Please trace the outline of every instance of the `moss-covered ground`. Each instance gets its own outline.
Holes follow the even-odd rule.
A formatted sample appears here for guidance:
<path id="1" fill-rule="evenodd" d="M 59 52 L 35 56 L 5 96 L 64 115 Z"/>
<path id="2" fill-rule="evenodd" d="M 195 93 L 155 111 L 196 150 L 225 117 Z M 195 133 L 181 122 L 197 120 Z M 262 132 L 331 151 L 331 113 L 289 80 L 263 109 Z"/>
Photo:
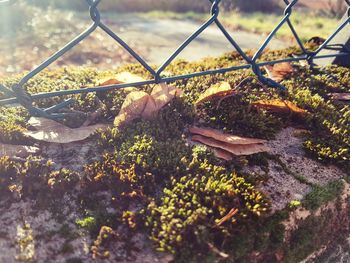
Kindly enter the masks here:
<path id="1" fill-rule="evenodd" d="M 122 129 L 112 128 L 97 132 L 89 140 L 93 150 L 93 156 L 73 168 L 65 166 L 60 159 L 50 158 L 50 154 L 40 154 L 24 159 L 0 157 L 0 189 L 1 203 L 11 204 L 20 200 L 33 200 L 39 214 L 48 209 L 59 218 L 62 195 L 70 195 L 78 205 L 75 225 L 89 233 L 94 242 L 89 244 L 91 257 L 100 258 L 119 258 L 108 251 L 108 244 L 118 236 L 117 231 L 121 226 L 131 235 L 146 234 L 152 242 L 154 249 L 173 254 L 175 262 L 250 262 L 253 253 L 270 255 L 266 262 L 277 262 L 279 254 L 285 255 L 286 262 L 297 262 L 321 246 L 322 242 L 308 246 L 306 234 L 317 235 L 317 230 L 308 231 L 315 222 L 305 223 L 305 231 L 294 234 L 290 246 L 284 246 L 285 229 L 282 222 L 287 219 L 290 211 L 301 205 L 314 211 L 325 203 L 336 199 L 345 187 L 340 177 L 326 185 L 310 184 L 307 178 L 300 176 L 298 180 L 311 187 L 311 192 L 306 195 L 304 200 L 293 202 L 282 210 L 270 214 L 271 202 L 270 197 L 259 188 L 262 183 L 269 180 L 269 162 L 279 160 L 272 154 L 260 154 L 247 157 L 237 157 L 228 162 L 218 160 L 208 148 L 189 144 L 187 128 L 196 123 L 238 135 L 273 140 L 280 131 L 289 126 L 305 130 L 301 135 L 306 156 L 317 161 L 322 165 L 333 165 L 343 170 L 345 179 L 350 170 L 350 107 L 348 103 L 331 100 L 329 93 L 350 93 L 350 69 L 334 66 L 312 69 L 295 64 L 295 71 L 281 82 L 288 90 L 284 92 L 262 85 L 249 70 L 244 70 L 179 81 L 172 84 L 184 91 L 184 97 L 176 99 L 162 109 L 154 121 L 136 120 Z M 150 76 L 140 66 L 128 65 L 115 71 L 101 72 L 91 69 L 74 68 L 43 72 L 25 86 L 30 93 L 95 86 L 103 79 L 114 76 L 117 72 L 128 71 L 146 78 Z M 35 145 L 42 147 L 43 143 L 28 139 L 22 132 L 28 129 L 28 114 L 24 109 L 0 107 L 0 143 Z M 110 122 L 120 109 L 128 91 L 119 90 L 103 93 L 76 96 L 77 101 L 70 109 L 88 112 L 97 111 L 96 95 L 106 106 L 98 122 Z M 236 53 L 230 53 L 218 58 L 211 58 L 198 62 L 177 61 L 166 70 L 170 74 L 177 74 L 236 65 L 242 63 Z M 221 101 L 213 100 L 195 108 L 194 103 L 202 92 L 221 81 L 228 81 L 233 88 L 247 77 L 253 77 L 236 94 Z M 255 108 L 251 104 L 256 100 L 277 98 L 289 100 L 307 111 L 305 115 L 278 114 Z M 270 52 L 263 55 L 263 59 L 278 58 L 296 53 L 295 48 Z M 73 253 L 71 244 L 65 243 L 61 248 L 62 257 L 67 258 L 67 262 L 79 262 L 79 258 L 64 256 Z M 39 106 L 51 106 L 65 98 L 53 98 L 35 102 Z M 264 177 L 248 173 L 246 167 L 258 166 L 266 172 Z M 65 219 L 60 218 L 62 235 L 68 239 L 74 239 L 70 230 L 63 227 Z M 19 80 L 20 76 L 1 80 L 1 84 L 9 86 Z M 238 208 L 238 213 L 219 225 L 218 222 L 233 210 Z M 152 87 L 144 85 L 143 90 L 150 91 Z"/>

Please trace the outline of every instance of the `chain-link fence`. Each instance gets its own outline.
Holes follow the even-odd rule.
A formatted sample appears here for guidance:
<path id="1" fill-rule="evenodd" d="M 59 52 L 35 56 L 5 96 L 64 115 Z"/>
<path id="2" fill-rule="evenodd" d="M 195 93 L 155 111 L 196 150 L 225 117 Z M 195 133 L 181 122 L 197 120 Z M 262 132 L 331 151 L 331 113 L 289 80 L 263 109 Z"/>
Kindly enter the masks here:
<path id="1" fill-rule="evenodd" d="M 315 59 L 345 56 L 350 56 L 350 49 L 344 45 L 337 45 L 330 47 L 331 42 L 346 26 L 350 26 L 350 0 L 344 0 L 348 8 L 346 17 L 334 31 L 317 50 L 311 51 L 307 49 L 301 40 L 296 29 L 290 19 L 293 9 L 299 0 L 287 1 L 289 0 L 282 0 L 286 6 L 282 19 L 267 37 L 264 42 L 252 57 L 248 56 L 220 21 L 219 17 L 220 9 L 219 5 L 222 0 L 209 0 L 211 3 L 211 17 L 203 24 L 174 51 L 172 55 L 161 64 L 158 69 L 153 69 L 148 63 L 101 20 L 101 16 L 98 6 L 102 0 L 86 0 L 90 12 L 90 16 L 93 23 L 83 32 L 45 61 L 22 78 L 20 82 L 11 87 L 5 87 L 0 84 L 0 91 L 6 97 L 0 100 L 0 105 L 20 104 L 26 108 L 31 115 L 55 119 L 65 117 L 59 111 L 74 101 L 73 99 L 67 100 L 62 103 L 46 109 L 36 108 L 33 103 L 34 100 L 59 96 L 78 94 L 134 87 L 165 82 L 170 82 L 213 74 L 224 73 L 241 69 L 251 69 L 261 82 L 272 87 L 284 89 L 282 85 L 264 76 L 261 67 L 268 65 L 272 65 L 283 62 L 306 61 L 312 66 Z M 112 38 L 120 45 L 146 69 L 153 77 L 152 79 L 134 83 L 129 83 L 78 89 L 70 89 L 59 91 L 36 94 L 28 94 L 23 87 L 27 82 L 69 51 L 94 32 L 97 28 L 101 29 Z M 206 29 L 212 25 L 216 25 L 217 27 L 231 44 L 233 49 L 238 52 L 245 62 L 244 65 L 230 67 L 168 77 L 164 75 L 166 69 L 189 44 L 193 41 Z M 285 25 L 290 28 L 291 32 L 302 52 L 301 56 L 295 57 L 263 62 L 259 62 L 258 60 L 280 28 Z M 16 0 L 0 0 L 0 6 L 14 4 Z M 321 51 L 329 48 L 334 49 L 334 53 L 321 54 Z"/>

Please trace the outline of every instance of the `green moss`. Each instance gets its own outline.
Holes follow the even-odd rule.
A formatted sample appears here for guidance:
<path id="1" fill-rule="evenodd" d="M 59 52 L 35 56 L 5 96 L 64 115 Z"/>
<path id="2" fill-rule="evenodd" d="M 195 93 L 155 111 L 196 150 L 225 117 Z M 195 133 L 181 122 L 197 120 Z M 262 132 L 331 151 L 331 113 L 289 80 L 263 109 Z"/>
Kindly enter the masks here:
<path id="1" fill-rule="evenodd" d="M 284 262 L 289 263 L 295 263 L 300 262 L 312 253 L 319 250 L 325 246 L 329 246 L 329 241 L 342 239 L 348 237 L 348 232 L 344 230 L 343 224 L 338 224 L 337 220 L 334 216 L 334 210 L 330 209 L 323 212 L 321 216 L 310 216 L 298 223 L 298 228 L 294 231 L 291 234 L 289 242 L 284 247 Z"/>
<path id="2" fill-rule="evenodd" d="M 52 198 L 57 197 L 61 197 L 62 193 L 72 189 L 78 181 L 78 177 L 77 173 L 66 169 L 62 169 L 55 171 L 51 161 L 44 162 L 41 157 L 28 157 L 25 162 L 19 162 L 11 161 L 9 157 L 0 157 L 0 194 L 9 197 L 11 192 L 24 197 L 38 198 L 38 206 L 41 202 L 46 205 L 51 199 L 46 197 L 49 193 Z"/>
<path id="3" fill-rule="evenodd" d="M 333 200 L 339 196 L 342 192 L 344 189 L 344 184 L 342 180 L 339 180 L 331 182 L 324 186 L 313 186 L 313 187 L 312 191 L 308 194 L 306 196 L 303 202 L 303 204 L 306 208 L 311 210 L 315 210 L 321 206 L 323 204 Z"/>
<path id="4" fill-rule="evenodd" d="M 217 107 L 219 102 L 217 99 L 207 103 L 203 106 L 198 108 L 199 113 L 198 117 L 203 119 L 208 126 L 222 129 L 226 132 L 243 136 L 262 138 L 269 139 L 274 138 L 274 136 L 283 126 L 281 119 L 265 111 L 258 110 L 252 107 L 248 99 L 240 96 L 235 96 L 228 98 L 221 102 L 219 107 Z"/>
<path id="5" fill-rule="evenodd" d="M 10 161 L 9 157 L 0 157 L 0 194 L 4 199 L 9 197 L 11 191 L 14 191 L 19 188 L 16 185 L 16 178 L 20 171 L 20 166 L 16 163 L 12 161 Z"/>
<path id="6" fill-rule="evenodd" d="M 327 94 L 330 92 L 344 92 L 349 91 L 349 69 L 329 67 L 323 72 L 316 72 L 306 71 L 300 76 L 294 78 L 286 83 L 289 90 L 289 98 L 311 113 L 307 116 L 307 125 L 311 132 L 304 144 L 306 150 L 311 154 L 321 160 L 338 164 L 346 171 L 350 164 L 350 142 L 349 138 L 350 126 L 350 107 L 346 104 L 331 100 Z"/>
<path id="7" fill-rule="evenodd" d="M 264 196 L 259 192 L 255 190 L 253 185 L 245 182 L 244 178 L 226 172 L 224 168 L 211 165 L 204 161 L 193 159 L 188 165 L 188 170 L 186 175 L 178 179 L 172 178 L 171 187 L 164 189 L 163 196 L 159 203 L 153 201 L 148 207 L 146 226 L 151 227 L 152 239 L 158 243 L 160 249 L 173 250 L 181 246 L 193 246 L 196 240 L 200 239 L 199 229 L 204 226 L 206 229 L 215 227 L 219 220 L 230 212 L 230 210 L 235 208 L 239 210 L 238 218 L 244 220 L 244 218 L 255 215 L 258 216 L 267 210 L 269 205 Z M 222 235 L 221 239 L 235 224 L 238 217 L 234 217 L 225 222 L 223 227 L 217 227 L 216 235 Z"/>
<path id="8" fill-rule="evenodd" d="M 25 121 L 27 117 L 25 110 L 21 108 L 16 108 L 0 107 L 0 142 L 5 143 L 25 144 L 29 145 L 32 144 L 32 140 L 31 140 L 22 133 L 25 131 L 26 125 Z"/>
<path id="9" fill-rule="evenodd" d="M 187 128 L 195 123 L 221 129 L 227 132 L 247 137 L 272 138 L 285 126 L 303 127 L 310 131 L 303 144 L 309 154 L 325 162 L 337 164 L 346 171 L 349 166 L 349 145 L 350 109 L 348 104 L 331 100 L 327 93 L 334 92 L 350 92 L 350 70 L 339 67 L 327 67 L 321 70 L 311 70 L 295 64 L 295 71 L 282 82 L 288 89 L 288 94 L 281 93 L 258 82 L 249 70 L 244 70 L 178 81 L 172 84 L 185 91 L 183 98 L 178 98 L 162 109 L 154 120 L 135 120 L 121 130 L 114 128 L 98 132 L 95 137 L 101 148 L 97 153 L 96 161 L 86 165 L 84 171 L 55 170 L 52 166 L 38 158 L 30 158 L 24 163 L 13 162 L 8 158 L 0 158 L 0 194 L 8 197 L 10 192 L 19 191 L 22 198 L 32 198 L 46 208 L 55 203 L 54 211 L 59 214 L 61 203 L 50 197 L 61 197 L 63 193 L 75 194 L 78 188 L 78 201 L 83 218 L 76 221 L 99 240 L 99 231 L 104 225 L 111 231 L 123 222 L 132 230 L 147 230 L 160 249 L 176 252 L 176 261 L 214 261 L 218 257 L 210 245 L 230 255 L 228 262 L 250 262 L 249 254 L 253 251 L 273 253 L 283 246 L 284 228 L 281 222 L 289 215 L 287 210 L 268 217 L 262 216 L 269 206 L 268 200 L 255 188 L 260 181 L 268 180 L 268 161 L 272 159 L 278 163 L 284 171 L 292 175 L 301 182 L 311 185 L 313 189 L 302 204 L 310 209 L 315 209 L 324 203 L 334 199 L 343 189 L 342 183 L 337 181 L 323 187 L 310 184 L 305 177 L 292 173 L 277 157 L 265 154 L 236 158 L 224 166 L 206 147 L 189 145 Z M 32 93 L 95 86 L 105 78 L 112 78 L 117 72 L 128 71 L 147 78 L 152 77 L 140 66 L 126 65 L 116 71 L 100 72 L 89 69 L 68 69 L 51 72 L 45 71 L 26 85 L 26 89 Z M 85 95 L 70 96 L 40 100 L 35 103 L 41 107 L 51 106 L 69 97 L 74 97 L 77 101 L 69 109 L 87 112 L 97 110 L 97 96 L 105 105 L 100 121 L 107 121 L 118 113 L 128 91 L 119 90 Z M 26 121 L 29 117 L 23 108 L 0 108 L 0 142 L 32 144 L 22 133 L 27 129 Z M 167 75 L 180 74 L 242 64 L 242 59 L 234 51 L 219 58 L 211 58 L 198 62 L 176 61 L 167 68 Z M 313 238 L 321 229 L 310 230 L 311 225 L 318 223 L 312 220 L 293 236 L 286 260 L 302 259 L 312 250 L 319 246 Z M 251 103 L 258 99 L 290 99 L 309 113 L 304 116 L 292 116 L 273 113 L 252 107 Z M 215 100 L 196 107 L 194 103 L 206 89 L 222 81 L 228 81 L 233 89 L 246 77 L 252 77 L 232 96 L 221 101 Z M 272 51 L 263 54 L 262 60 L 283 58 L 299 52 L 295 47 L 286 50 Z M 236 172 L 246 165 L 259 165 L 266 174 L 258 176 Z M 220 226 L 216 226 L 217 221 L 229 213 L 235 207 L 239 212 Z M 103 244 L 101 249 L 97 248 L 96 255 L 103 257 L 109 255 Z M 8 87 L 19 79 L 0 81 Z M 70 229 L 64 226 L 60 234 L 65 237 Z M 143 86 L 141 90 L 150 91 L 152 86 Z M 109 193 L 108 200 L 100 193 Z M 130 209 L 137 202 L 137 209 Z"/>
<path id="10" fill-rule="evenodd" d="M 82 219 L 77 219 L 76 222 L 77 225 L 83 228 L 90 230 L 96 227 L 96 219 L 94 217 L 90 216 Z"/>
<path id="11" fill-rule="evenodd" d="M 141 173 L 137 174 L 135 164 L 131 165 L 119 162 L 115 154 L 105 154 L 102 160 L 90 164 L 85 166 L 85 178 L 84 185 L 85 191 L 91 191 L 93 192 L 109 190 L 117 197 L 119 198 L 123 196 L 125 197 L 133 195 L 142 195 L 145 189 L 154 188 L 152 174 Z"/>
<path id="12" fill-rule="evenodd" d="M 93 259 L 100 258 L 107 258 L 110 256 L 110 252 L 106 249 L 113 239 L 117 238 L 117 235 L 113 230 L 111 227 L 102 226 L 96 240 L 94 242 L 93 246 L 91 247 L 92 255 Z"/>
<path id="13" fill-rule="evenodd" d="M 191 147 L 188 146 L 183 134 L 185 127 L 193 121 L 192 117 L 193 113 L 190 107 L 184 102 L 180 100 L 175 100 L 161 111 L 156 119 L 152 121 L 141 120 L 132 123 L 126 127 L 121 131 L 115 128 L 100 133 L 98 139 L 102 147 L 109 147 L 114 146 L 115 158 L 122 162 L 131 163 L 135 164 L 144 174 L 149 173 L 153 174 L 158 182 L 166 180 L 165 175 L 179 173 L 179 170 L 185 170 L 180 160 L 184 157 L 192 156 Z"/>

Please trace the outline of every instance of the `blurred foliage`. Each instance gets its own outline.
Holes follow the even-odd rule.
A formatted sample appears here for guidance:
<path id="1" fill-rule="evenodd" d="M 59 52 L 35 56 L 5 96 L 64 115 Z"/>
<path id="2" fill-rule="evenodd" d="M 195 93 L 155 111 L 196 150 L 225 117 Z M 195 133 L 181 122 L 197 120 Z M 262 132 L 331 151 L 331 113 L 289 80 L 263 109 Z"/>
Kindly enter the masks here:
<path id="1" fill-rule="evenodd" d="M 154 10 L 158 10 L 180 12 L 193 11 L 202 13 L 210 10 L 211 2 L 204 0 L 196 0 L 192 1 L 182 0 L 134 0 L 119 0 L 115 1 L 111 0 L 103 0 L 100 5 L 102 11 L 132 12 L 144 12 Z M 275 11 L 278 7 L 278 1 L 274 0 L 251 0 L 247 1 L 239 0 L 235 0 L 231 1 L 222 1 L 222 6 L 225 11 L 228 11 L 236 9 L 243 11 L 258 11 L 268 12 Z M 84 0 L 74 1 L 65 0 L 61 1 L 49 0 L 31 0 L 28 2 L 42 6 L 52 5 L 61 8 L 67 8 L 81 10 L 86 10 L 86 4 Z"/>

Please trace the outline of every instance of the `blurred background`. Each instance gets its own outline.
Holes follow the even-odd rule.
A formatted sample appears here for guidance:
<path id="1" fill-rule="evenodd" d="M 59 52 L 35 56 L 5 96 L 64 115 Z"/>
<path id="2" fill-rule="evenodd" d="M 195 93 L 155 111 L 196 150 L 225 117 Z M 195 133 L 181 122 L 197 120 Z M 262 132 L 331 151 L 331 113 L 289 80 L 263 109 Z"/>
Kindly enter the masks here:
<path id="1" fill-rule="evenodd" d="M 91 24 L 88 7 L 86 0 L 18 0 L 11 6 L 0 5 L 0 76 L 6 76 L 32 69 L 85 29 Z M 205 0 L 103 0 L 99 6 L 103 21 L 109 26 L 147 61 L 154 64 L 159 64 L 163 61 L 189 36 L 209 17 L 210 1 Z M 282 18 L 285 5 L 283 0 L 222 0 L 220 19 L 238 43 L 245 49 L 257 49 L 263 42 L 266 37 Z M 71 65 L 96 67 L 100 69 L 114 69 L 122 64 L 135 62 L 132 57 L 101 30 L 97 30 L 92 35 L 55 63 L 52 67 Z M 305 41 L 315 36 L 326 38 L 336 27 L 340 18 L 345 12 L 345 0 L 300 0 L 291 18 L 301 38 Z M 216 27 L 212 26 L 200 35 L 201 36 L 182 52 L 180 58 L 188 60 L 195 60 L 208 56 L 216 56 L 234 50 Z M 269 46 L 270 49 L 283 48 L 294 44 L 289 27 L 282 27 L 276 38 Z"/>

